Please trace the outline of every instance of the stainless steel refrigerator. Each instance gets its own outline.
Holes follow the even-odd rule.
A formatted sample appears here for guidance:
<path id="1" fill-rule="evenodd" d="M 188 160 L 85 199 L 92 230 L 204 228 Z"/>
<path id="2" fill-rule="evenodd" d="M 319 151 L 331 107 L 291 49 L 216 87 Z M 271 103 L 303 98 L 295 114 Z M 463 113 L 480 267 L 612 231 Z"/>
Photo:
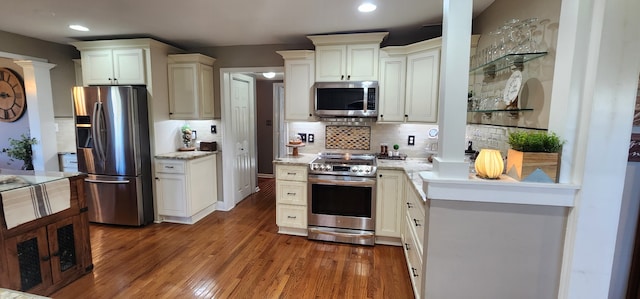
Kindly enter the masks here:
<path id="1" fill-rule="evenodd" d="M 90 87 L 73 87 L 78 167 L 78 171 L 89 174 L 84 183 L 90 222 L 135 226 L 141 226 L 152 222 L 154 215 L 152 193 L 151 163 L 147 101 L 147 92 L 145 86 L 92 86 Z"/>

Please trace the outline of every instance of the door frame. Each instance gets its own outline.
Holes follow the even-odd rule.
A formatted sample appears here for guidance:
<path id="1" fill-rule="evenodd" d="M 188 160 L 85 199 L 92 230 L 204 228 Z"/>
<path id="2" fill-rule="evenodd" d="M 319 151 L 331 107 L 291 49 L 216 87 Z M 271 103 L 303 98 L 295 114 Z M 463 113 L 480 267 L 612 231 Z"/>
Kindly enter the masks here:
<path id="1" fill-rule="evenodd" d="M 280 83 L 274 83 L 273 86 L 273 158 L 274 160 L 282 156 L 283 152 L 286 156 L 286 150 L 284 150 L 284 141 L 286 141 L 286 135 L 284 121 L 284 82 Z M 274 175 L 275 177 L 275 170 Z"/>
<path id="2" fill-rule="evenodd" d="M 234 149 L 234 137 L 227 133 L 230 132 L 230 125 L 229 121 L 232 115 L 230 94 L 228 88 L 230 77 L 233 73 L 239 73 L 243 74 L 252 73 L 267 72 L 271 71 L 284 73 L 284 66 L 275 66 L 273 67 L 253 67 L 231 68 L 220 68 L 220 91 L 221 117 L 222 151 L 222 156 L 225 153 L 233 153 Z M 236 203 L 234 188 L 235 185 L 234 176 L 229 174 L 233 173 L 233 159 L 226 159 L 222 158 L 222 189 L 223 198 L 219 199 L 217 208 L 220 210 L 228 211 L 234 208 Z M 257 183 L 257 169 L 256 165 L 257 159 L 257 139 L 255 118 L 256 120 L 255 85 L 254 87 L 254 101 L 250 104 L 254 115 L 253 120 L 254 120 L 252 134 L 250 141 L 250 153 L 253 166 L 253 172 L 251 175 L 251 189 L 256 191 Z"/>

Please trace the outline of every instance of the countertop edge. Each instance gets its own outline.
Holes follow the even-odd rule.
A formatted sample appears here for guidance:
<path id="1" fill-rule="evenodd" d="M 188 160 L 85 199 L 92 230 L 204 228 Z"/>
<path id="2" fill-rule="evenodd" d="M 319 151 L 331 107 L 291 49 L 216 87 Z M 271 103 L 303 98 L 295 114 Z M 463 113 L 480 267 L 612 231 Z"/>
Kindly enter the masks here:
<path id="1" fill-rule="evenodd" d="M 183 152 L 172 152 L 168 153 L 158 154 L 154 156 L 157 159 L 181 160 L 191 160 L 203 157 L 214 155 L 220 153 L 217 151 L 187 151 Z"/>
<path id="2" fill-rule="evenodd" d="M 434 172 L 420 172 L 420 176 L 423 180 L 422 189 L 426 196 L 430 200 L 440 200 L 461 201 L 518 204 L 569 207 L 574 207 L 577 193 L 581 186 L 570 184 L 537 183 L 521 182 L 505 177 L 498 180 L 486 180 L 476 179 L 470 176 L 469 179 L 461 179 L 439 178 Z"/>

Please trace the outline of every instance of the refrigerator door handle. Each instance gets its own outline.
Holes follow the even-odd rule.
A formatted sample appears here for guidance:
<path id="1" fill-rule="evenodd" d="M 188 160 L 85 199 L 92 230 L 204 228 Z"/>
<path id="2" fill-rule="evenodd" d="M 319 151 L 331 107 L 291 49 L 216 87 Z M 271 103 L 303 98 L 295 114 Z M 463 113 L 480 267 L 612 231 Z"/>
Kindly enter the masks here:
<path id="1" fill-rule="evenodd" d="M 106 159 L 102 142 L 103 142 L 100 130 L 102 130 L 101 125 L 102 119 L 101 121 L 102 113 L 102 103 L 97 101 L 94 105 L 93 116 L 92 133 L 94 137 L 95 145 L 95 149 L 100 160 L 103 164 Z"/>
<path id="2" fill-rule="evenodd" d="M 117 184 L 126 184 L 130 183 L 130 180 L 121 180 L 117 181 L 107 180 L 87 179 L 83 180 L 86 182 L 93 183 L 98 183 Z"/>

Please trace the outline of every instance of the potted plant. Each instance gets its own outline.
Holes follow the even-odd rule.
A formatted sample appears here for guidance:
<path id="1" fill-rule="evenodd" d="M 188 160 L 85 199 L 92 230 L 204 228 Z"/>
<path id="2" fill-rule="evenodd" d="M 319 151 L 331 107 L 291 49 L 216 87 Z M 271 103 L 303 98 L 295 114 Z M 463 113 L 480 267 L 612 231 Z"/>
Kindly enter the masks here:
<path id="1" fill-rule="evenodd" d="M 560 165 L 560 156 L 564 142 L 559 136 L 552 132 L 540 131 L 514 131 L 509 134 L 508 142 L 510 146 L 507 156 L 507 161 L 506 174 L 521 181 L 550 182 L 558 182 L 558 178 Z"/>
<path id="2" fill-rule="evenodd" d="M 22 170 L 33 170 L 33 156 L 32 145 L 37 144 L 37 140 L 34 138 L 30 138 L 29 134 L 22 134 L 19 139 L 8 138 L 11 147 L 7 148 L 3 148 L 2 152 L 7 154 L 11 158 L 12 161 L 17 160 L 23 161 Z"/>

